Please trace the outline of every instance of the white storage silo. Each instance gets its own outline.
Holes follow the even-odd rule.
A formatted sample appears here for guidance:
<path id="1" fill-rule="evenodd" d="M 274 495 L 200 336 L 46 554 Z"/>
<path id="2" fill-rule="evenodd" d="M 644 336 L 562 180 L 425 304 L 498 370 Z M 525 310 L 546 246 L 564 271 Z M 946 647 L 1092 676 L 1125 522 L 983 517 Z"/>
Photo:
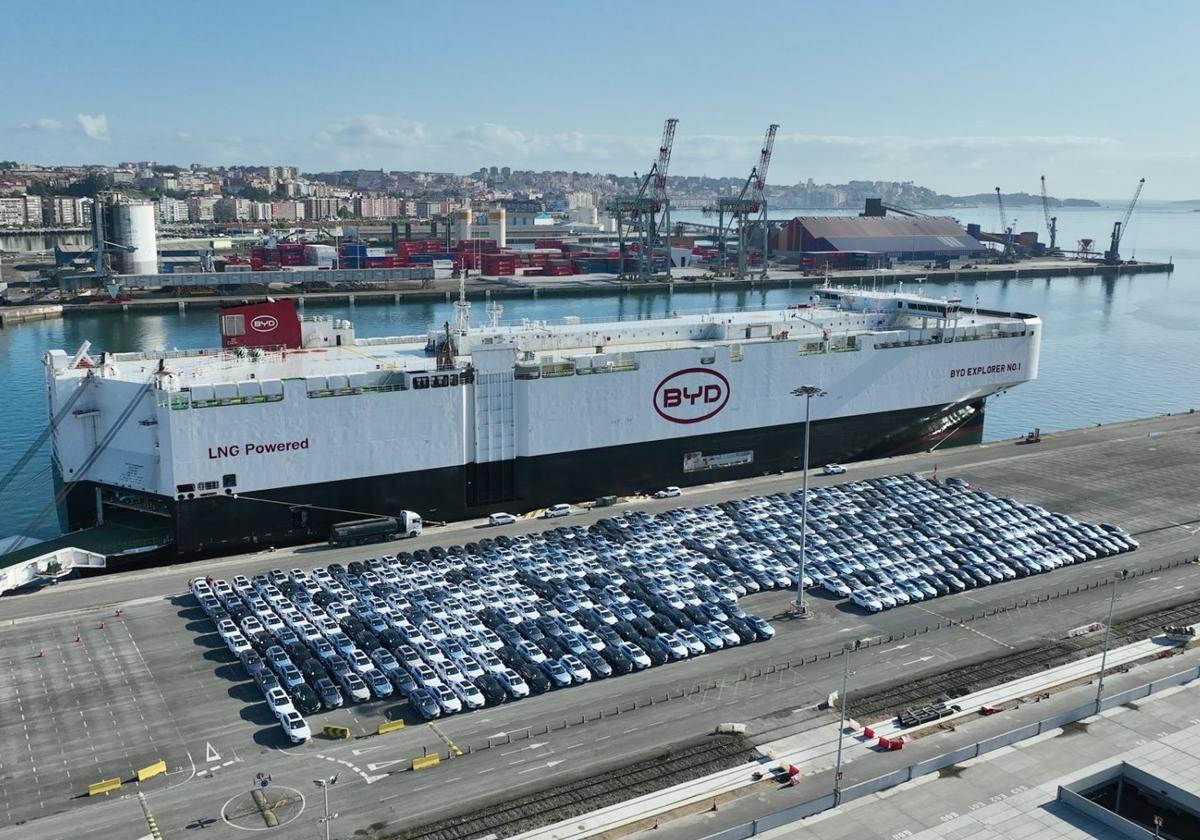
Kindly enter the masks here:
<path id="1" fill-rule="evenodd" d="M 109 240 L 117 245 L 128 246 L 133 250 L 114 250 L 115 261 L 121 274 L 158 274 L 155 204 L 149 202 L 133 201 L 124 201 L 107 206 Z"/>

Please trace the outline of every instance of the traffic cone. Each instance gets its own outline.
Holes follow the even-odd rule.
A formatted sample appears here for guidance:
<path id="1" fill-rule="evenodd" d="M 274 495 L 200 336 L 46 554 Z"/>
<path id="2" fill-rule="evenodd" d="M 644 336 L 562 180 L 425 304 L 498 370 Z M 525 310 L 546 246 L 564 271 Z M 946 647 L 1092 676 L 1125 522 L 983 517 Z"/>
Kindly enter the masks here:
<path id="1" fill-rule="evenodd" d="M 73 641 L 77 643 L 81 642 L 81 634 L 77 633 Z"/>
<path id="2" fill-rule="evenodd" d="M 105 630 L 106 628 L 106 623 L 102 621 L 101 621 L 98 627 L 99 630 Z"/>
<path id="3" fill-rule="evenodd" d="M 44 649 L 39 649 L 36 655 L 35 654 L 35 658 L 44 658 L 45 654 Z"/>
<path id="4" fill-rule="evenodd" d="M 714 798 L 711 808 L 708 810 L 711 812 L 718 812 L 718 807 L 717 802 Z"/>
<path id="5" fill-rule="evenodd" d="M 115 616 L 118 617 L 122 617 L 123 615 L 123 609 L 118 607 L 115 612 Z"/>

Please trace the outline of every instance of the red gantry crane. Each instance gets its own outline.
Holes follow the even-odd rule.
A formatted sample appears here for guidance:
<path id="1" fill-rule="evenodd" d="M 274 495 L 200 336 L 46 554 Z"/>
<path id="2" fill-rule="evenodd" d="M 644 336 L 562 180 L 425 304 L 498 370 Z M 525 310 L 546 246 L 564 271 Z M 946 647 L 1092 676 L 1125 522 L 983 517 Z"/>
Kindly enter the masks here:
<path id="1" fill-rule="evenodd" d="M 605 208 L 616 220 L 620 260 L 619 277 L 625 278 L 631 275 L 626 271 L 628 245 L 625 240 L 626 228 L 635 233 L 638 249 L 635 276 L 641 279 L 651 279 L 654 275 L 654 249 L 660 245 L 666 247 L 666 276 L 669 280 L 671 265 L 670 236 L 670 207 L 666 189 L 669 166 L 678 118 L 668 118 L 665 123 L 657 159 L 641 181 L 637 193 L 633 195 L 618 195 L 608 201 Z"/>
<path id="2" fill-rule="evenodd" d="M 719 224 L 718 258 L 720 270 L 725 268 L 727 250 L 727 234 L 736 222 L 737 230 L 737 267 L 732 274 L 737 279 L 744 279 L 747 274 L 748 236 L 751 218 L 756 216 L 762 232 L 762 264 L 761 277 L 765 278 L 767 273 L 768 238 L 767 209 L 765 190 L 778 124 L 771 124 L 767 129 L 757 163 L 751 171 L 738 196 L 718 198 Z M 725 225 L 725 218 L 728 213 L 729 225 Z"/>

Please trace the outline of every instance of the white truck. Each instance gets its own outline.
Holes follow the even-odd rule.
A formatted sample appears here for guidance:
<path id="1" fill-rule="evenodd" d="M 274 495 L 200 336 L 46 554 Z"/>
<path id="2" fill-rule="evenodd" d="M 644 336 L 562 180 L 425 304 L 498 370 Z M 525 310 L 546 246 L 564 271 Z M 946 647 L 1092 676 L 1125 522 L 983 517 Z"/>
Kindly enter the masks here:
<path id="1" fill-rule="evenodd" d="M 423 527 L 422 519 L 417 513 L 405 510 L 394 516 L 386 516 L 343 522 L 331 526 L 329 540 L 330 545 L 345 546 L 377 542 L 405 537 L 415 537 L 421 534 Z"/>

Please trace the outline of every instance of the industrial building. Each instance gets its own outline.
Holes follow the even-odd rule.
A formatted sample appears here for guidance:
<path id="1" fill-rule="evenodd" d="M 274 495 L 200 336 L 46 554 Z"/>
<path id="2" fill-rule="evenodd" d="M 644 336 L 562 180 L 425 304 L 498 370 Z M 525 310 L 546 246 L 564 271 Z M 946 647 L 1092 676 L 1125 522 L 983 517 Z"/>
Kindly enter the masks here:
<path id="1" fill-rule="evenodd" d="M 865 215 L 856 217 L 796 217 L 779 230 L 772 251 L 778 257 L 814 260 L 834 266 L 868 263 L 873 259 L 931 260 L 936 259 L 964 259 L 977 257 L 986 253 L 986 247 L 952 218 L 914 215 L 904 216 Z"/>

